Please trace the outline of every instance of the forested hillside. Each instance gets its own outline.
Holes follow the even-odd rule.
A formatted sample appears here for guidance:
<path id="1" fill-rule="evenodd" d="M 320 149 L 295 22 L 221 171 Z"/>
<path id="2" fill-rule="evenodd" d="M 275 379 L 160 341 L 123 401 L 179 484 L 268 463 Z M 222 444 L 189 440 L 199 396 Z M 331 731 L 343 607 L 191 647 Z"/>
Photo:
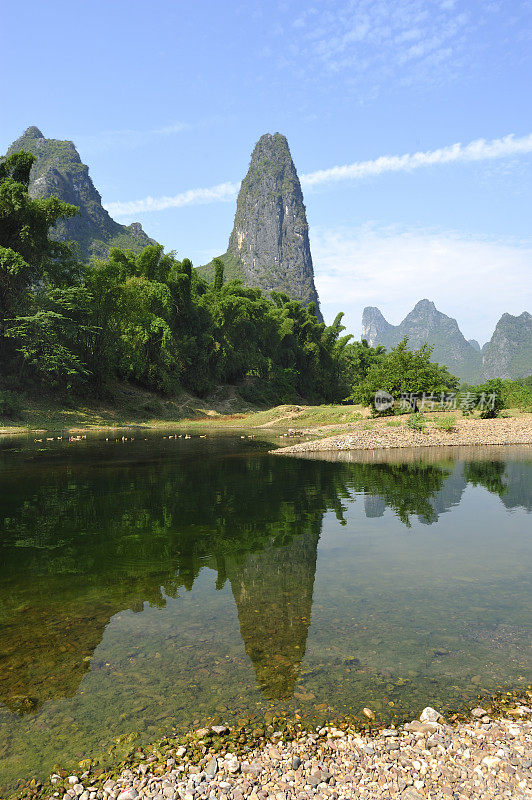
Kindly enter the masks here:
<path id="1" fill-rule="evenodd" d="M 28 192 L 33 155 L 21 151 L 0 163 L 0 390 L 52 392 L 60 396 L 91 393 L 101 395 L 113 380 L 125 381 L 166 394 L 185 388 L 201 396 L 218 383 L 236 384 L 245 398 L 265 404 L 303 398 L 325 401 L 344 399 L 349 393 L 357 370 L 366 369 L 371 349 L 342 336 L 341 314 L 329 328 L 317 320 L 315 303 L 305 306 L 276 291 L 267 297 L 258 289 L 246 287 L 236 280 L 225 282 L 222 262 L 216 259 L 214 281 L 210 284 L 200 277 L 188 259 L 178 260 L 158 245 L 149 245 L 139 253 L 113 248 L 108 257 L 83 265 L 75 259 L 67 244 L 51 239 L 49 233 L 60 220 L 76 219 L 78 209 L 55 198 L 32 198 Z"/>

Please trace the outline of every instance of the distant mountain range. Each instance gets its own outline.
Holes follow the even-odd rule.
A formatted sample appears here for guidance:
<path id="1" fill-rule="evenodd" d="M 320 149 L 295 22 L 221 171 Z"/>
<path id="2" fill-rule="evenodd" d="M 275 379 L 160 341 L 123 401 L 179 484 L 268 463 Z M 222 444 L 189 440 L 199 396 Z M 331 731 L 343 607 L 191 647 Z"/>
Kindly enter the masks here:
<path id="1" fill-rule="evenodd" d="M 516 317 L 506 313 L 500 319 L 490 340 L 482 349 L 476 340 L 466 340 L 461 332 L 456 320 L 440 312 L 431 301 L 425 299 L 420 301 L 398 326 L 389 324 L 377 307 L 365 307 L 362 319 L 362 337 L 372 346 L 383 345 L 388 349 L 393 347 L 407 335 L 410 348 L 419 348 L 425 341 L 434 347 L 432 359 L 447 366 L 451 372 L 464 381 L 475 382 L 497 377 L 514 379 L 532 374 L 532 316 L 527 311 Z"/>
<path id="2" fill-rule="evenodd" d="M 226 253 L 221 256 L 227 278 L 240 278 L 245 284 L 260 288 L 266 292 L 273 290 L 281 291 L 305 304 L 315 301 L 320 319 L 318 295 L 314 283 L 314 273 L 308 233 L 308 226 L 302 191 L 286 138 L 279 133 L 263 135 L 256 144 L 252 154 L 249 168 L 240 188 L 233 228 Z M 198 269 L 207 279 L 212 280 L 214 271 L 212 263 Z"/>
<path id="3" fill-rule="evenodd" d="M 120 247 L 138 252 L 146 246 L 155 242 L 147 236 L 138 222 L 128 226 L 122 225 L 113 220 L 101 204 L 101 197 L 90 178 L 88 167 L 82 162 L 73 142 L 45 138 L 37 127 L 31 126 L 10 146 L 7 155 L 23 150 L 32 153 L 36 159 L 31 169 L 29 192 L 32 197 L 47 197 L 52 195 L 79 207 L 80 214 L 72 218 L 59 222 L 52 235 L 60 241 L 75 241 L 79 245 L 81 258 L 87 262 L 93 256 L 105 258 L 111 247 Z"/>

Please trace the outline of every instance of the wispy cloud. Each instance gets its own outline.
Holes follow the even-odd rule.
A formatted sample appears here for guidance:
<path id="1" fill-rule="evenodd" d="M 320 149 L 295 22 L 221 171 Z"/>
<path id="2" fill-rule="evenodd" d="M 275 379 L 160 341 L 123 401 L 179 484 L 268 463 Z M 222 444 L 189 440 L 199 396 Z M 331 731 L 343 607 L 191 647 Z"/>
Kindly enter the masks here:
<path id="1" fill-rule="evenodd" d="M 83 151 L 92 153 L 103 152 L 116 148 L 125 149 L 135 149 L 155 139 L 168 137 L 182 132 L 190 128 L 189 124 L 182 122 L 173 123 L 154 128 L 142 130 L 130 129 L 101 131 L 95 134 L 81 134 L 74 137 L 74 141 Z"/>
<path id="2" fill-rule="evenodd" d="M 173 196 L 164 196 L 156 198 L 149 196 L 143 199 L 123 202 L 108 203 L 104 206 L 112 216 L 127 217 L 141 213 L 164 210 L 170 208 L 181 207 L 191 205 L 197 205 L 216 202 L 224 202 L 234 200 L 237 195 L 239 187 L 237 183 L 226 182 L 211 187 L 191 189 Z"/>
<path id="3" fill-rule="evenodd" d="M 296 71 L 299 79 L 297 103 L 304 103 L 302 85 L 312 86 L 312 98 L 320 91 L 330 100 L 367 104 L 382 94 L 392 95 L 406 87 L 423 90 L 456 83 L 472 86 L 491 69 L 508 64 L 518 65 L 529 59 L 530 0 L 494 2 L 483 0 L 328 0 L 308 0 L 300 14 L 294 14 L 295 3 L 285 4 L 280 8 L 281 25 L 270 31 L 267 43 L 282 82 L 287 71 Z"/>
<path id="4" fill-rule="evenodd" d="M 478 139 L 467 144 L 458 143 L 431 151 L 422 151 L 410 154 L 382 156 L 376 159 L 338 166 L 304 174 L 300 177 L 302 185 L 306 188 L 340 181 L 361 179 L 391 172 L 408 172 L 422 168 L 459 162 L 476 162 L 517 156 L 532 153 L 532 133 L 519 138 L 512 134 L 502 138 L 493 140 Z M 111 215 L 119 217 L 130 217 L 136 214 L 163 210 L 169 208 L 235 200 L 240 184 L 232 182 L 226 182 L 210 187 L 192 189 L 175 195 L 156 198 L 151 197 L 130 201 L 109 203 L 105 205 Z"/>
<path id="5" fill-rule="evenodd" d="M 326 183 L 368 177 L 389 172 L 410 171 L 421 168 L 457 162 L 471 162 L 495 159 L 525 154 L 532 152 L 532 133 L 519 138 L 511 134 L 500 139 L 491 140 L 479 139 L 465 145 L 458 143 L 431 151 L 421 151 L 410 154 L 390 156 L 382 156 L 376 159 L 338 166 L 301 175 L 301 184 L 308 187 Z"/>
<path id="6" fill-rule="evenodd" d="M 487 237 L 467 236 L 451 231 L 397 228 L 369 224 L 355 228 L 312 228 L 310 232 L 317 287 L 324 316 L 330 321 L 340 309 L 346 313 L 345 323 L 349 332 L 360 335 L 362 309 L 368 305 L 377 305 L 391 324 L 398 324 L 419 300 L 426 297 L 434 301 L 439 309 L 457 320 L 466 338 L 476 338 L 481 344 L 490 338 L 497 321 L 504 311 L 514 314 L 531 309 L 532 297 L 527 289 L 532 261 L 532 240 L 518 241 Z"/>

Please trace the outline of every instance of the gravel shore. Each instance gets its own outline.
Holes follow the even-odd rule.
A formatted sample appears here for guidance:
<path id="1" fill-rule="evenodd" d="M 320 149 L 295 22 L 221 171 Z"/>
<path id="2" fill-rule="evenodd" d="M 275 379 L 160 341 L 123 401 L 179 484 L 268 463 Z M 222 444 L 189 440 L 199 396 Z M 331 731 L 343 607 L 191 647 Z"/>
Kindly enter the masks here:
<path id="1" fill-rule="evenodd" d="M 229 729 L 223 726 L 201 729 L 190 735 L 186 743 L 163 754 L 159 748 L 139 750 L 132 764 L 117 777 L 96 786 L 97 780 L 88 772 L 82 775 L 53 774 L 51 800 L 133 800 L 144 798 L 152 800 L 289 800 L 341 800 L 380 798 L 410 800 L 458 800 L 510 798 L 516 800 L 532 797 L 532 725 L 529 693 L 515 703 L 510 703 L 500 715 L 488 706 L 473 709 L 469 717 L 451 726 L 431 707 L 424 709 L 419 718 L 398 728 L 365 735 L 349 727 L 328 726 L 312 732 L 301 733 L 288 742 L 281 732 L 275 732 L 261 747 L 231 747 Z M 371 709 L 364 709 L 370 721 L 373 716 Z"/>
<path id="2" fill-rule="evenodd" d="M 408 427 L 405 421 L 399 420 L 401 426 L 391 427 L 389 418 L 381 418 L 365 423 L 352 423 L 345 432 L 276 449 L 273 453 L 281 455 L 321 452 L 421 447 L 495 445 L 532 445 L 532 414 L 517 418 L 500 418 L 487 420 L 462 418 L 457 420 L 455 430 L 448 432 L 434 427 L 434 417 L 429 417 L 426 433 Z M 313 434 L 310 430 L 298 433 Z"/>

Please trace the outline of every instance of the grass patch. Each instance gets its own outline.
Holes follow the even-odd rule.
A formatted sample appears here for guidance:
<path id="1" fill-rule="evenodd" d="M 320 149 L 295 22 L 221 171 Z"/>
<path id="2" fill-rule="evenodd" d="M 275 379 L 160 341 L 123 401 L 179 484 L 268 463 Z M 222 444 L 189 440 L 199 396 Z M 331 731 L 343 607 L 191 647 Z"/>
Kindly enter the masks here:
<path id="1" fill-rule="evenodd" d="M 359 421 L 364 418 L 361 406 L 330 405 L 312 406 L 307 406 L 292 404 L 285 404 L 266 410 L 246 415 L 238 420 L 238 424 L 248 427 L 259 427 L 263 426 L 274 427 L 289 427 L 293 429 L 313 428 L 323 426 L 344 425 Z"/>
<path id="2" fill-rule="evenodd" d="M 393 419 L 395 420 L 390 420 L 386 422 L 386 426 L 391 427 L 400 427 L 402 423 L 401 424 L 401 420 L 397 420 Z"/>
<path id="3" fill-rule="evenodd" d="M 447 432 L 451 432 L 455 431 L 456 427 L 456 419 L 455 415 L 443 415 L 438 417 L 434 419 L 434 426 L 439 429 Z"/>

